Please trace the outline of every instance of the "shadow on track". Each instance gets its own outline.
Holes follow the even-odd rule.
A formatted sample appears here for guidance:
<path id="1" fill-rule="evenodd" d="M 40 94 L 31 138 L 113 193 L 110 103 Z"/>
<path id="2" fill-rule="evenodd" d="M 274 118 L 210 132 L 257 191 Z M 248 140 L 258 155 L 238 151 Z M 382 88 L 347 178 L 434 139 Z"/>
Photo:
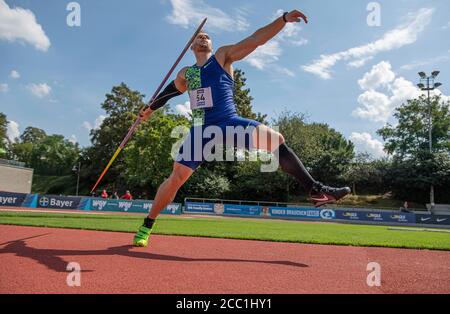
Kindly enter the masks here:
<path id="1" fill-rule="evenodd" d="M 237 262 L 244 263 L 255 263 L 272 264 L 284 266 L 301 267 L 309 267 L 308 265 L 289 261 L 275 261 L 253 260 L 234 259 L 212 258 L 194 258 L 166 255 L 156 254 L 148 252 L 134 251 L 131 249 L 138 249 L 130 245 L 124 245 L 115 247 L 111 247 L 103 250 L 73 250 L 51 249 L 44 249 L 34 248 L 26 245 L 26 240 L 51 234 L 44 234 L 22 239 L 14 240 L 2 244 L 7 246 L 0 248 L 0 254 L 14 254 L 17 256 L 29 258 L 34 260 L 52 270 L 59 272 L 67 272 L 66 268 L 68 264 L 61 256 L 124 256 L 134 258 L 153 260 L 159 260 L 175 262 L 228 262 L 233 263 Z M 82 270 L 82 272 L 91 272 L 94 270 Z"/>

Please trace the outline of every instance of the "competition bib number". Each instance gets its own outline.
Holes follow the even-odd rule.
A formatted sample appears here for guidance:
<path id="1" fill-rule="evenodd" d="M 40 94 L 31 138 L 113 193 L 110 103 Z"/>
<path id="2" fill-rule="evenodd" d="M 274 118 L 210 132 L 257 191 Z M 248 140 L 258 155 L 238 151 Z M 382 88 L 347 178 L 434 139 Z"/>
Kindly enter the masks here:
<path id="1" fill-rule="evenodd" d="M 206 88 L 201 88 L 190 91 L 189 92 L 190 102 L 190 106 L 192 110 L 197 109 L 209 108 L 213 107 L 212 95 L 210 86 Z"/>

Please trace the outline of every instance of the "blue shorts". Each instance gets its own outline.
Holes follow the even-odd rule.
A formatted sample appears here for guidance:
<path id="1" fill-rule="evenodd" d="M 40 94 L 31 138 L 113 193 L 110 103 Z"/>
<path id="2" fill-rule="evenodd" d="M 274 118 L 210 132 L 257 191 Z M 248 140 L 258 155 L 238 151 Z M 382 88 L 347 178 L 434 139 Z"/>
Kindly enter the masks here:
<path id="1" fill-rule="evenodd" d="M 252 137 L 252 131 L 261 124 L 260 122 L 242 117 L 236 115 L 214 124 L 208 124 L 191 127 L 188 135 L 181 146 L 175 161 L 194 170 L 195 170 L 204 162 L 211 158 L 216 151 L 216 146 L 227 147 L 233 147 L 249 149 L 253 148 Z"/>

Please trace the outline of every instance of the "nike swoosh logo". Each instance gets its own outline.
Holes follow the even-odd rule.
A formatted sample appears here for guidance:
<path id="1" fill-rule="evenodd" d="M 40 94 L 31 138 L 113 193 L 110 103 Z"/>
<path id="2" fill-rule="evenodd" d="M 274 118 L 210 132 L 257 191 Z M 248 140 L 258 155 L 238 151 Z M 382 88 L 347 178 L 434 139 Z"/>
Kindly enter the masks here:
<path id="1" fill-rule="evenodd" d="M 432 218 L 421 218 L 421 221 L 427 221 L 431 219 Z"/>
<path id="2" fill-rule="evenodd" d="M 438 224 L 439 223 L 447 220 L 448 219 L 437 219 Z"/>
<path id="3" fill-rule="evenodd" d="M 316 198 L 312 197 L 312 199 L 319 202 L 324 201 L 326 201 L 331 200 L 325 195 L 324 194 L 322 198 Z"/>

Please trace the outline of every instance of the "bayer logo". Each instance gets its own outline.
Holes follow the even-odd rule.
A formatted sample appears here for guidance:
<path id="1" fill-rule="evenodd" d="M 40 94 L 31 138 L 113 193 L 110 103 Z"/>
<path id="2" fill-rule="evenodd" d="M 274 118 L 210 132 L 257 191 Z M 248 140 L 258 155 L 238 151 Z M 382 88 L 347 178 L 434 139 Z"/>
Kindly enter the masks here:
<path id="1" fill-rule="evenodd" d="M 40 206 L 45 207 L 47 207 L 49 203 L 49 199 L 46 197 L 41 197 L 39 201 Z"/>

